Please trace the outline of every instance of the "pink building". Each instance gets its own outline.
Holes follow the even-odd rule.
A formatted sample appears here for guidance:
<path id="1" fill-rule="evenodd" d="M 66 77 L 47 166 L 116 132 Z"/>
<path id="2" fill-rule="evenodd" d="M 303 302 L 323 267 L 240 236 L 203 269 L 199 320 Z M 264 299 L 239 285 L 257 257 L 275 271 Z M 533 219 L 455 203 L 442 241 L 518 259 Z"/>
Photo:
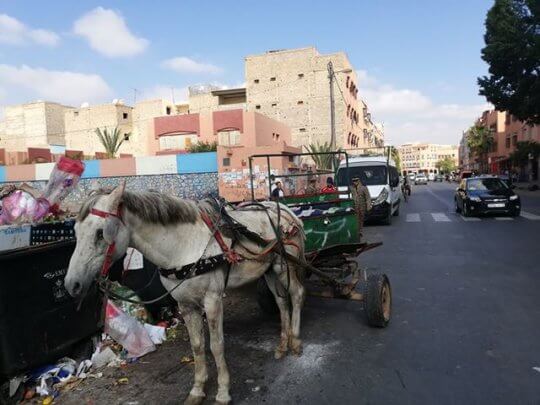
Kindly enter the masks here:
<path id="1" fill-rule="evenodd" d="M 217 152 L 219 179 L 219 192 L 221 196 L 231 201 L 239 201 L 252 198 L 249 186 L 249 157 L 258 154 L 292 153 L 300 153 L 302 149 L 291 146 L 291 131 L 286 125 L 256 112 L 248 112 L 241 109 L 219 111 L 158 117 L 154 119 L 154 130 L 156 141 L 155 154 L 185 153 L 190 146 L 199 142 L 217 143 Z M 267 175 L 268 165 L 264 159 L 255 159 L 254 163 L 256 195 L 262 196 L 267 194 Z M 286 173 L 297 168 L 293 158 L 272 158 L 270 166 L 275 174 Z"/>

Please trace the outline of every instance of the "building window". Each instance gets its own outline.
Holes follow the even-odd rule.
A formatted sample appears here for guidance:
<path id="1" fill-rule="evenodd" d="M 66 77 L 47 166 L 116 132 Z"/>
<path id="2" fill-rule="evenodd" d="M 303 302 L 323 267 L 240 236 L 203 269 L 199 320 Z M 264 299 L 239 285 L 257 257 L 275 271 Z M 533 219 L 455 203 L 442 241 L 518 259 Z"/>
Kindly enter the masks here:
<path id="1" fill-rule="evenodd" d="M 272 103 L 271 105 L 272 107 L 276 107 L 277 105 L 277 103 Z"/>
<path id="2" fill-rule="evenodd" d="M 125 133 L 124 135 L 124 139 L 125 141 L 129 141 L 130 137 L 131 134 L 129 133 Z"/>
<path id="3" fill-rule="evenodd" d="M 270 81 L 276 81 L 276 77 L 272 77 L 271 76 Z"/>
<path id="4" fill-rule="evenodd" d="M 230 158 L 226 157 L 228 158 L 223 158 L 223 166 L 230 166 Z"/>
<path id="5" fill-rule="evenodd" d="M 300 127 L 299 132 L 304 132 L 307 130 L 305 128 L 301 128 Z"/>
<path id="6" fill-rule="evenodd" d="M 261 109 L 261 106 L 260 105 L 256 105 L 255 108 L 257 109 Z"/>
<path id="7" fill-rule="evenodd" d="M 514 134 L 512 137 L 512 146 L 517 146 L 517 134 Z"/>
<path id="8" fill-rule="evenodd" d="M 74 111 L 74 115 L 76 118 L 79 114 L 79 112 L 78 111 Z"/>
<path id="9" fill-rule="evenodd" d="M 508 136 L 505 141 L 505 144 L 506 148 L 510 148 L 510 139 Z"/>
<path id="10" fill-rule="evenodd" d="M 298 76 L 298 78 L 303 78 L 304 76 L 304 74 L 303 73 L 299 73 Z"/>
<path id="11" fill-rule="evenodd" d="M 347 105 L 347 117 L 351 116 L 350 115 L 350 111 L 351 109 L 350 105 Z"/>
<path id="12" fill-rule="evenodd" d="M 254 83 L 257 84 L 259 83 L 259 79 L 254 79 Z"/>
<path id="13" fill-rule="evenodd" d="M 298 105 L 302 105 L 305 103 L 301 100 L 300 100 L 298 101 L 297 102 Z"/>
<path id="14" fill-rule="evenodd" d="M 240 143 L 240 132 L 237 130 L 232 130 L 228 131 L 222 131 L 218 132 L 218 145 L 223 146 L 232 146 L 239 145 Z"/>
<path id="15" fill-rule="evenodd" d="M 166 109 L 166 115 L 171 115 L 171 111 L 172 111 L 170 106 L 167 106 Z"/>
<path id="16" fill-rule="evenodd" d="M 123 118 L 124 119 L 128 119 L 128 113 L 125 112 L 122 114 Z"/>

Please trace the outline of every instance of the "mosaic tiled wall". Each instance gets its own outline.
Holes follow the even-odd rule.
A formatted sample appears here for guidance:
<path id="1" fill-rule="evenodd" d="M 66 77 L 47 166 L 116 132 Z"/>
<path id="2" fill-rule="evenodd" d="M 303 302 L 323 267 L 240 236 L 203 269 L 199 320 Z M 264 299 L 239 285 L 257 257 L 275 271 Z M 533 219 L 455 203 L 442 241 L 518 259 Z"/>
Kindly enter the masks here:
<path id="1" fill-rule="evenodd" d="M 85 198 L 92 189 L 103 187 L 113 187 L 119 184 L 120 180 L 126 180 L 126 188 L 131 191 L 157 190 L 158 191 L 171 194 L 182 198 L 199 200 L 206 197 L 218 195 L 218 177 L 217 173 L 194 173 L 190 174 L 173 174 L 157 175 L 113 177 L 90 179 L 81 179 L 76 190 L 68 196 L 67 201 L 78 202 Z M 27 181 L 26 183 L 40 190 L 44 190 L 47 181 Z"/>

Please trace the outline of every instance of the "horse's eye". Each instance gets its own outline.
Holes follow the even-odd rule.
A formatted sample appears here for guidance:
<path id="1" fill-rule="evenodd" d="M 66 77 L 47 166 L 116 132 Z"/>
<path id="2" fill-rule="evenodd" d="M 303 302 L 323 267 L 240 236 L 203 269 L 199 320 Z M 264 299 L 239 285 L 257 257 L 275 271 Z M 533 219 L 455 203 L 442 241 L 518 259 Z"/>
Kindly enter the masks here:
<path id="1" fill-rule="evenodd" d="M 103 240 L 103 229 L 98 229 L 96 232 L 96 238 L 95 236 L 96 242 L 102 241 L 100 240 Z"/>

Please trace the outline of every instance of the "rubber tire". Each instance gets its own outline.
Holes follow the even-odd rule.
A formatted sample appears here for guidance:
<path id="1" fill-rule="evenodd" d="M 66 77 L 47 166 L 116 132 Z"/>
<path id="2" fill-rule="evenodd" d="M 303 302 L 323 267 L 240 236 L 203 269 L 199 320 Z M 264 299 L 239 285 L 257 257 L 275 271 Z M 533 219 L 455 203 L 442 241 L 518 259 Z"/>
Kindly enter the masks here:
<path id="1" fill-rule="evenodd" d="M 398 206 L 396 210 L 393 214 L 394 217 L 398 217 L 400 213 L 400 206 L 401 202 L 397 204 L 399 205 Z"/>
<path id="2" fill-rule="evenodd" d="M 365 284 L 364 295 L 364 310 L 368 324 L 373 327 L 383 328 L 387 326 L 391 317 L 392 296 L 390 283 L 388 277 L 384 274 L 368 274 L 367 281 Z M 383 308 L 383 302 L 382 293 L 384 285 L 386 285 L 389 291 L 390 301 L 390 309 L 388 318 L 385 318 Z"/>
<path id="3" fill-rule="evenodd" d="M 467 204 L 464 200 L 463 205 L 463 216 L 466 217 L 470 217 L 471 215 L 471 214 L 468 208 L 467 209 Z"/>
<path id="4" fill-rule="evenodd" d="M 385 225 L 390 226 L 392 222 L 392 214 L 391 209 L 390 209 L 386 218 L 382 220 L 382 224 Z"/>
<path id="5" fill-rule="evenodd" d="M 275 300 L 275 298 L 267 284 L 264 276 L 257 281 L 257 301 L 261 309 L 265 314 L 270 315 L 275 315 L 279 314 L 279 309 Z"/>
<path id="6" fill-rule="evenodd" d="M 455 211 L 456 213 L 460 213 L 461 211 L 461 210 L 458 205 L 456 198 L 455 200 Z"/>

